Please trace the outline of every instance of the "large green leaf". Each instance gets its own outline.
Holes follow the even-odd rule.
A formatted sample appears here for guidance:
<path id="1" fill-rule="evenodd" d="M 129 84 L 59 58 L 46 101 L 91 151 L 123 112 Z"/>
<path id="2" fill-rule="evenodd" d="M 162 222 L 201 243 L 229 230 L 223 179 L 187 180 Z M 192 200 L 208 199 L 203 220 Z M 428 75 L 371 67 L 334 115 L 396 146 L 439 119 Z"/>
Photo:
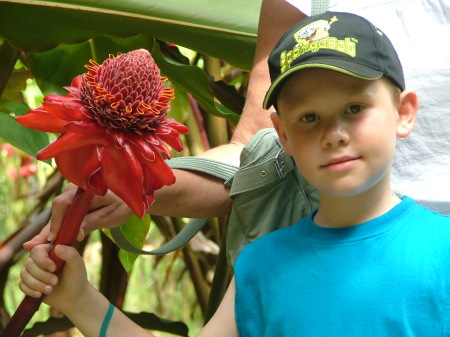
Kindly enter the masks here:
<path id="1" fill-rule="evenodd" d="M 126 223 L 121 226 L 122 231 L 130 242 L 134 245 L 139 248 L 143 248 L 147 234 L 149 230 L 150 226 L 150 217 L 147 213 L 142 219 L 136 215 L 132 215 L 130 219 Z M 119 252 L 119 258 L 121 262 L 128 274 L 130 274 L 135 261 L 139 255 L 125 251 L 122 248 Z"/>
<path id="2" fill-rule="evenodd" d="M 228 0 L 224 1 L 214 0 L 87 0 L 32 0 L 24 1 L 0 0 L 0 36 L 5 38 L 18 48 L 30 52 L 42 51 L 63 43 L 81 42 L 100 35 L 128 36 L 140 33 L 165 41 L 181 45 L 226 61 L 240 68 L 250 70 L 256 42 L 257 25 L 261 0 Z"/>
<path id="3" fill-rule="evenodd" d="M 232 124 L 236 125 L 239 119 L 239 115 L 222 105 L 215 102 L 213 90 L 209 87 L 209 80 L 205 72 L 196 66 L 186 65 L 180 63 L 170 58 L 166 58 L 161 52 L 157 43 L 155 47 L 152 51 L 152 55 L 160 68 L 162 73 L 166 76 L 179 87 L 188 92 L 190 92 L 197 102 L 208 112 L 221 117 L 227 118 Z"/>

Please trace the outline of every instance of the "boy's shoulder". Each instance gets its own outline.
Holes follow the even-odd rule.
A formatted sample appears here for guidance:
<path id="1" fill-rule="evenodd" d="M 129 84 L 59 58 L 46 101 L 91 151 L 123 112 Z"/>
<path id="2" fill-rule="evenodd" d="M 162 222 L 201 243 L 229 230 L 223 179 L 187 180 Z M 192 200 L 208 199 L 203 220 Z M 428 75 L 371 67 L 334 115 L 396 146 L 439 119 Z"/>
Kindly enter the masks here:
<path id="1" fill-rule="evenodd" d="M 412 199 L 405 197 L 402 200 L 410 205 L 402 213 L 401 219 L 398 220 L 400 225 L 396 227 L 399 229 L 400 237 L 400 241 L 404 243 L 402 244 L 413 243 L 419 251 L 420 249 L 444 251 L 450 246 L 450 217 L 433 211 L 417 203 Z"/>
<path id="2" fill-rule="evenodd" d="M 240 262 L 246 265 L 254 263 L 256 258 L 259 261 L 267 261 L 279 257 L 284 256 L 285 251 L 290 247 L 297 246 L 300 238 L 301 238 L 301 228 L 302 222 L 308 218 L 304 218 L 297 223 L 293 225 L 275 230 L 260 237 L 254 241 L 247 244 L 239 254 L 236 262 L 236 266 Z"/>
<path id="3" fill-rule="evenodd" d="M 421 221 L 425 222 L 430 225 L 442 226 L 446 226 L 450 225 L 450 216 L 445 215 L 431 210 L 421 205 L 416 203 L 414 207 L 415 212 L 414 216 L 418 218 L 414 220 Z"/>

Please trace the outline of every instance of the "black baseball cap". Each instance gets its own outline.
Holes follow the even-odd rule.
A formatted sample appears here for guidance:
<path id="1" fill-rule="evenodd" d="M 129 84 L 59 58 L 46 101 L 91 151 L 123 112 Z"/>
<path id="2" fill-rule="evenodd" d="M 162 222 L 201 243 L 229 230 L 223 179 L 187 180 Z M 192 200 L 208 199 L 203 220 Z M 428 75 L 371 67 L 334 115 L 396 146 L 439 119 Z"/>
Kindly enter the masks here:
<path id="1" fill-rule="evenodd" d="M 402 91 L 406 88 L 401 63 L 393 45 L 385 34 L 366 19 L 354 14 L 338 12 L 325 12 L 325 13 L 304 19 L 284 34 L 271 53 L 268 60 L 271 81 L 271 85 L 265 96 L 263 106 L 265 110 L 275 104 L 277 96 L 286 79 L 296 71 L 306 68 L 326 68 L 347 74 L 361 79 L 374 80 L 384 76 L 388 78 Z"/>

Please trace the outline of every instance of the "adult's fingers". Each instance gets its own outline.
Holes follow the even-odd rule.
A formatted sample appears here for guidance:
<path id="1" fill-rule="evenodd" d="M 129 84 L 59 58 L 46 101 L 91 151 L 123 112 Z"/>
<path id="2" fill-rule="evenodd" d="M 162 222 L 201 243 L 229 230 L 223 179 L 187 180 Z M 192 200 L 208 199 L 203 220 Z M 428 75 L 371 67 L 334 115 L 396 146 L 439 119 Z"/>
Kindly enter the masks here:
<path id="1" fill-rule="evenodd" d="M 105 196 L 95 196 L 92 203 L 93 208 L 86 216 L 81 227 L 83 234 L 86 234 L 100 228 L 113 228 L 121 225 L 127 221 L 133 213 L 129 207 L 118 197 L 109 190 Z"/>
<path id="2" fill-rule="evenodd" d="M 111 228 L 119 226 L 128 220 L 133 213 L 129 207 L 120 198 L 110 191 L 104 196 L 95 196 L 92 201 L 88 212 L 82 222 L 79 233 L 77 237 L 77 241 L 82 241 L 86 235 L 96 229 L 103 228 Z M 69 184 L 65 192 L 53 199 L 52 204 L 52 214 L 50 222 L 50 231 L 47 239 L 51 242 L 55 240 L 61 228 L 65 216 L 75 195 L 76 189 L 76 185 Z"/>
<path id="3" fill-rule="evenodd" d="M 46 226 L 45 225 L 39 234 L 38 234 L 30 240 L 24 243 L 23 246 L 25 250 L 30 251 L 36 246 L 42 244 L 46 243 L 48 242 L 48 238 L 50 231 L 50 224 L 49 222 Z"/>
<path id="4" fill-rule="evenodd" d="M 72 184 L 68 184 L 65 192 L 59 195 L 53 199 L 52 204 L 52 213 L 50 221 L 50 231 L 48 237 L 48 241 L 54 241 L 58 234 L 62 225 L 64 218 L 75 195 L 76 190 L 76 186 Z"/>

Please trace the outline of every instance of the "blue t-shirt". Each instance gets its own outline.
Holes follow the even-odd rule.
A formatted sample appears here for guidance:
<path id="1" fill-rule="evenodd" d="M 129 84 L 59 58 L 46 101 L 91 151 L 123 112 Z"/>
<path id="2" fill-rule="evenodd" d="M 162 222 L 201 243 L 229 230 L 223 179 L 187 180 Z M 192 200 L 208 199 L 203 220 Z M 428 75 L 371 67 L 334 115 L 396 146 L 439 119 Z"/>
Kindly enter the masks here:
<path id="1" fill-rule="evenodd" d="M 245 247 L 239 256 L 235 266 L 236 296 L 236 320 L 240 337 L 327 336 L 357 337 L 366 336 L 388 337 L 409 336 L 425 337 L 450 336 L 450 218 L 430 211 L 406 197 L 400 203 L 384 215 L 360 225 L 342 228 L 325 228 L 315 225 L 313 221 L 314 214 L 294 225 L 266 235 Z"/>

